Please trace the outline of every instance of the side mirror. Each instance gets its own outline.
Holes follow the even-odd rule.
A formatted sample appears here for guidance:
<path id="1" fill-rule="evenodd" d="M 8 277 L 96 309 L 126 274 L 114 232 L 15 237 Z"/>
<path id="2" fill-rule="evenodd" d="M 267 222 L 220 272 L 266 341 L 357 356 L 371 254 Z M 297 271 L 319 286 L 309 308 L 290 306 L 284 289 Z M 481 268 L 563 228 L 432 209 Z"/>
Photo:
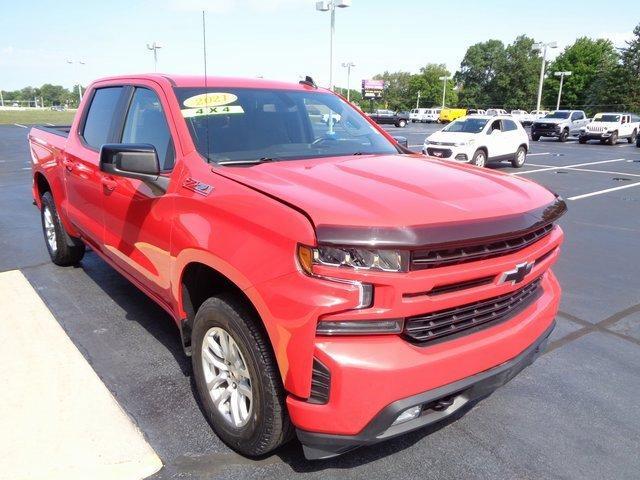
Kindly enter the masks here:
<path id="1" fill-rule="evenodd" d="M 169 183 L 169 179 L 160 175 L 160 168 L 158 156 L 154 146 L 150 144 L 104 144 L 100 151 L 99 165 L 101 171 L 113 175 L 137 179 L 145 183 L 155 191 L 155 193 L 161 194 L 165 193 Z"/>
<path id="2" fill-rule="evenodd" d="M 406 137 L 400 136 L 393 136 L 392 138 L 400 145 L 403 147 L 408 148 L 408 141 Z"/>

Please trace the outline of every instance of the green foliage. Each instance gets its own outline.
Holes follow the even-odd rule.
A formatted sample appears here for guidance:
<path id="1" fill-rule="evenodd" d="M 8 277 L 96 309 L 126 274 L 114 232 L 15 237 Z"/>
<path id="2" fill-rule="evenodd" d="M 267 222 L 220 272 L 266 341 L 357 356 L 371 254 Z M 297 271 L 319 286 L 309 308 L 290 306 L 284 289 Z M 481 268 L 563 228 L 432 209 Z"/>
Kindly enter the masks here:
<path id="1" fill-rule="evenodd" d="M 497 75 L 505 69 L 507 57 L 504 45 L 500 40 L 488 40 L 488 41 L 476 44 L 469 47 L 461 63 L 461 67 L 455 77 L 457 83 L 461 85 L 460 98 L 460 106 L 471 107 L 476 107 L 494 105 L 499 94 L 495 80 Z"/>
<path id="2" fill-rule="evenodd" d="M 39 106 L 67 105 L 70 109 L 78 107 L 78 87 L 76 84 L 71 91 L 59 85 L 45 84 L 40 87 L 35 88 L 30 86 L 14 91 L 2 91 L 5 105 L 9 105 L 13 102 L 18 102 L 22 106 L 35 106 L 36 101 Z"/>

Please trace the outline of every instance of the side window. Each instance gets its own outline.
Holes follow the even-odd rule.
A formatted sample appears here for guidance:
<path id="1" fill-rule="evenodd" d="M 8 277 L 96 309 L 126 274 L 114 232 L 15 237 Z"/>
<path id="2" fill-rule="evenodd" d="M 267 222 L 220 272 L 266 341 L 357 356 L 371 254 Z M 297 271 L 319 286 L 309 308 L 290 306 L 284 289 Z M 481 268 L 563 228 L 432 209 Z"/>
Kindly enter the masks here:
<path id="1" fill-rule="evenodd" d="M 585 119 L 584 118 L 584 114 L 581 112 L 574 112 L 571 117 L 571 119 L 572 121 Z"/>
<path id="2" fill-rule="evenodd" d="M 107 143 L 111 125 L 116 107 L 122 91 L 122 87 L 108 87 L 95 90 L 84 124 L 83 130 L 81 135 L 88 146 L 99 150 L 103 144 Z"/>
<path id="3" fill-rule="evenodd" d="M 493 130 L 501 130 L 501 122 L 500 120 L 497 120 L 493 121 L 489 128 L 487 132 L 487 134 L 491 134 Z"/>
<path id="4" fill-rule="evenodd" d="M 513 131 L 517 130 L 517 126 L 515 122 L 511 120 L 504 120 L 502 121 L 503 125 L 503 131 Z"/>
<path id="5" fill-rule="evenodd" d="M 136 88 L 126 118 L 121 141 L 123 143 L 146 143 L 154 146 L 158 155 L 161 170 L 165 171 L 173 169 L 175 158 L 175 152 L 169 128 L 158 97 L 152 90 L 145 88 Z"/>

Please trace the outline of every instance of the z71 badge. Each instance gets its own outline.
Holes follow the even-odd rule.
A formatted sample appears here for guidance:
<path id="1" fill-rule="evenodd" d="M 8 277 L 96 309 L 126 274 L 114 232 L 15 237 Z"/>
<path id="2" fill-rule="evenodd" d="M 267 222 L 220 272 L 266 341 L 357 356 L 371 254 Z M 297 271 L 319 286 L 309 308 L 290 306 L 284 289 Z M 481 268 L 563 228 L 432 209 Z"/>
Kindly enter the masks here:
<path id="1" fill-rule="evenodd" d="M 213 186 L 198 181 L 190 177 L 184 180 L 184 182 L 182 186 L 187 189 L 199 194 L 206 196 L 213 190 Z"/>

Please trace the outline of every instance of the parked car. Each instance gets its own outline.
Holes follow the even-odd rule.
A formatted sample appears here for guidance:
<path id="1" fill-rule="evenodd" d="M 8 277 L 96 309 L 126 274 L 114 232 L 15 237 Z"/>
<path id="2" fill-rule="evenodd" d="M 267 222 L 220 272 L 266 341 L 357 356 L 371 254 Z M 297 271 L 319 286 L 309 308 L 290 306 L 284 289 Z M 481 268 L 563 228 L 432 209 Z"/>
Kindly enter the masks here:
<path id="1" fill-rule="evenodd" d="M 368 115 L 374 121 L 379 124 L 392 124 L 396 126 L 401 128 L 405 127 L 409 120 L 409 114 L 406 112 L 396 112 L 392 110 L 379 109 Z"/>
<path id="2" fill-rule="evenodd" d="M 510 113 L 511 117 L 512 117 L 521 123 L 524 127 L 532 124 L 535 118 L 531 114 L 524 110 L 512 110 Z"/>
<path id="3" fill-rule="evenodd" d="M 441 110 L 438 119 L 438 123 L 448 123 L 464 116 L 467 114 L 467 110 L 459 108 L 445 108 Z"/>
<path id="4" fill-rule="evenodd" d="M 441 109 L 437 108 L 419 108 L 411 110 L 410 115 L 410 120 L 413 122 L 437 122 Z"/>
<path id="5" fill-rule="evenodd" d="M 532 110 L 530 113 L 532 120 L 533 121 L 537 120 L 546 116 L 549 112 L 550 111 L 542 110 Z"/>
<path id="6" fill-rule="evenodd" d="M 473 108 L 467 110 L 467 115 L 486 115 L 486 111 L 482 109 L 473 109 Z"/>
<path id="7" fill-rule="evenodd" d="M 312 80 L 288 84 L 268 80 L 148 74 L 105 78 L 89 85 L 71 127 L 34 127 L 29 131 L 34 201 L 40 211 L 45 244 L 52 261 L 59 266 L 77 265 L 88 246 L 170 314 L 177 327 L 185 353 L 191 356 L 193 382 L 205 416 L 219 437 L 236 451 L 249 456 L 265 455 L 297 434 L 307 458 L 325 458 L 435 423 L 464 411 L 463 406 L 485 397 L 525 368 L 543 351 L 559 308 L 560 286 L 550 267 L 557 261 L 564 233 L 555 221 L 567 210 L 561 198 L 530 180 L 430 159 L 400 148 L 390 135 L 334 92 L 316 87 Z M 331 134 L 317 117 L 327 109 L 342 117 Z"/>
<path id="8" fill-rule="evenodd" d="M 582 127 L 579 136 L 579 143 L 583 144 L 590 140 L 598 140 L 602 143 L 616 144 L 619 139 L 626 139 L 631 144 L 636 142 L 640 128 L 640 120 L 638 116 L 626 113 L 597 113 L 591 122 Z"/>
<path id="9" fill-rule="evenodd" d="M 51 105 L 51 110 L 54 111 L 64 111 L 67 109 L 62 105 L 53 105 L 52 107 Z"/>
<path id="10" fill-rule="evenodd" d="M 427 137 L 423 146 L 423 153 L 429 156 L 474 164 L 482 168 L 489 162 L 509 160 L 516 169 L 524 165 L 529 147 L 528 135 L 520 123 L 511 118 L 503 116 L 479 116 L 475 115 L 461 118 L 451 123 L 441 130 Z"/>
<path id="11" fill-rule="evenodd" d="M 486 111 L 486 115 L 491 116 L 504 115 L 508 115 L 508 113 L 506 110 L 502 109 L 495 109 L 491 108 L 493 109 L 487 109 Z"/>
<path id="12" fill-rule="evenodd" d="M 548 114 L 543 118 L 533 122 L 531 128 L 531 137 L 533 141 L 537 141 L 542 137 L 553 137 L 558 138 L 560 142 L 564 142 L 571 136 L 578 136 L 582 127 L 589 123 L 584 112 L 579 110 L 557 110 Z"/>

